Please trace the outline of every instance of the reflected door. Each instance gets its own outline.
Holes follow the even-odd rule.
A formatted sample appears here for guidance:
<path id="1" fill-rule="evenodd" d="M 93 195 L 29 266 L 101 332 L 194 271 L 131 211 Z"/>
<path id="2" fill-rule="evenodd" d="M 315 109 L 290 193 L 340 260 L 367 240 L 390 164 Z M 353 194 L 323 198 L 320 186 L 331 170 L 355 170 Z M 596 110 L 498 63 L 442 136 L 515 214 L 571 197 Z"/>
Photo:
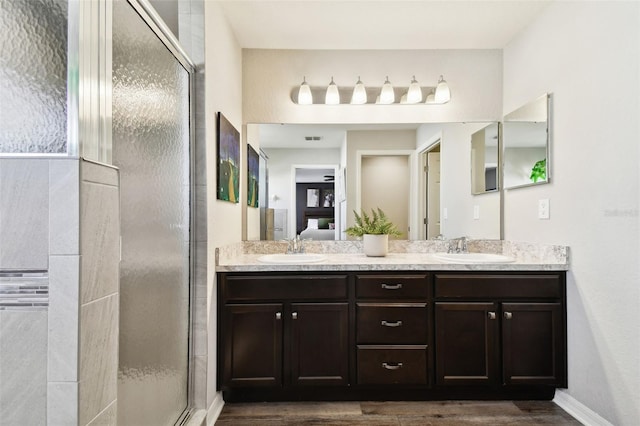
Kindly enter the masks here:
<path id="1" fill-rule="evenodd" d="M 431 239 L 441 234 L 440 207 L 440 152 L 429 152 L 427 155 L 427 225 L 427 239 Z"/>
<path id="2" fill-rule="evenodd" d="M 113 5 L 113 164 L 120 168 L 122 257 L 120 276 L 120 323 L 118 401 L 118 425 L 175 425 L 187 407 L 189 336 L 189 238 L 190 212 L 189 169 L 189 98 L 190 76 L 145 22 L 125 0 L 116 0 Z"/>

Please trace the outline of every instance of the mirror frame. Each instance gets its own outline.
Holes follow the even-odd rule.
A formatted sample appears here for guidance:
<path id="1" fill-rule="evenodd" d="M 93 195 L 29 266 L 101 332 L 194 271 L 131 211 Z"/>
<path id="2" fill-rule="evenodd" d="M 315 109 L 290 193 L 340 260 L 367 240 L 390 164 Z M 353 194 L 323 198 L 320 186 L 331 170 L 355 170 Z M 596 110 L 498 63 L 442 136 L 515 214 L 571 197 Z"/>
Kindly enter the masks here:
<path id="1" fill-rule="evenodd" d="M 496 121 L 489 124 L 471 135 L 470 148 L 470 164 L 471 178 L 470 182 L 471 194 L 474 196 L 497 192 L 500 192 L 502 188 L 501 176 L 502 170 L 502 154 L 501 150 L 502 142 L 502 128 L 501 123 Z M 488 128 L 495 125 L 497 129 L 497 133 L 496 158 L 497 156 L 496 165 L 496 174 L 495 178 L 496 188 L 489 190 L 485 190 L 481 192 L 474 192 L 474 169 L 473 154 L 473 135 L 481 131 L 484 131 Z M 486 142 L 483 147 L 486 152 Z"/>
<path id="2" fill-rule="evenodd" d="M 502 134 L 501 166 L 503 179 L 502 178 L 503 189 L 508 190 L 551 183 L 551 145 L 552 139 L 551 135 L 552 123 L 551 105 L 551 93 L 545 93 L 533 100 L 519 107 L 503 117 Z M 546 179 L 542 181 L 507 186 L 504 180 L 504 173 L 506 169 L 506 151 L 508 142 L 506 137 L 504 127 L 510 122 L 537 122 L 530 120 L 524 119 L 523 115 L 534 105 L 545 99 L 546 117 L 546 141 L 545 145 L 546 163 Z"/>

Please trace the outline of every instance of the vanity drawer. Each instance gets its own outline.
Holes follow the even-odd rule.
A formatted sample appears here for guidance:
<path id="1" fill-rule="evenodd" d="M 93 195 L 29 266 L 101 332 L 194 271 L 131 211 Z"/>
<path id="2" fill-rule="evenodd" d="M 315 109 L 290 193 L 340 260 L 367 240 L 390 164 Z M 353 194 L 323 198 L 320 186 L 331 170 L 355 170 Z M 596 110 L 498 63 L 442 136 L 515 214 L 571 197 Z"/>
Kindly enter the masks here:
<path id="1" fill-rule="evenodd" d="M 435 274 L 435 298 L 462 298 L 466 299 L 475 298 L 481 299 L 492 298 L 561 298 L 564 293 L 560 274 L 509 274 L 505 275 L 493 274 Z"/>
<path id="2" fill-rule="evenodd" d="M 356 324 L 357 343 L 362 344 L 419 344 L 427 342 L 427 309 L 425 303 L 384 304 L 358 303 L 356 307 L 357 325 Z"/>
<path id="3" fill-rule="evenodd" d="M 356 275 L 356 295 L 358 298 L 379 299 L 426 299 L 428 295 L 428 282 L 426 274 L 396 275 L 391 274 L 387 275 Z"/>
<path id="4" fill-rule="evenodd" d="M 428 384 L 427 369 L 427 346 L 412 345 L 410 346 L 358 346 L 357 353 L 357 380 L 359 385 L 390 384 L 405 384 L 424 385 Z"/>
<path id="5" fill-rule="evenodd" d="M 230 276 L 223 277 L 222 284 L 223 297 L 226 301 L 261 300 L 284 300 L 325 299 L 340 300 L 348 298 L 348 281 L 346 275 L 273 275 L 269 276 L 259 275 L 254 276 L 248 275 Z"/>

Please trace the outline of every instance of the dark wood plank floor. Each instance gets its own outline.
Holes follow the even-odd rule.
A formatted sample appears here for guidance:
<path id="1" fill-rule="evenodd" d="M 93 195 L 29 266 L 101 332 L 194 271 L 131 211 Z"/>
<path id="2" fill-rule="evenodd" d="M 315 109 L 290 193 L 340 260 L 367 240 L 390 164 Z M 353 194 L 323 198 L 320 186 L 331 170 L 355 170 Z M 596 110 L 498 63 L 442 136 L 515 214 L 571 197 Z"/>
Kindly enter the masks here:
<path id="1" fill-rule="evenodd" d="M 546 401 L 428 401 L 424 402 L 323 402 L 249 403 L 226 403 L 216 425 L 252 426 L 263 425 L 267 426 L 284 425 L 324 425 L 345 426 L 349 425 L 386 426 L 401 426 L 434 425 L 443 426 L 476 425 L 579 425 L 582 424 L 552 402 Z"/>

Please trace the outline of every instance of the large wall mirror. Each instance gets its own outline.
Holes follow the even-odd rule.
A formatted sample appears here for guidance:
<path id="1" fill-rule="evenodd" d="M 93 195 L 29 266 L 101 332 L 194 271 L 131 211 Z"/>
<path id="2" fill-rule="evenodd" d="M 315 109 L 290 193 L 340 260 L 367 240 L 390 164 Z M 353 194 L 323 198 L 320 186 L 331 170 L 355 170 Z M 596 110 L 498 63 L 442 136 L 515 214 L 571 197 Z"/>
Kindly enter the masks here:
<path id="1" fill-rule="evenodd" d="M 442 234 L 446 239 L 465 235 L 473 238 L 500 239 L 500 193 L 494 184 L 485 184 L 486 197 L 473 197 L 471 189 L 471 153 L 469 148 L 473 135 L 482 132 L 486 139 L 482 173 L 492 175 L 486 168 L 497 168 L 497 123 L 477 123 L 440 123 L 344 125 L 314 124 L 247 124 L 248 143 L 260 149 L 266 159 L 268 182 L 259 182 L 268 188 L 268 193 L 260 199 L 261 217 L 260 232 L 250 230 L 256 228 L 257 214 L 246 214 L 249 239 L 283 239 L 298 235 L 316 240 L 348 239 L 343 231 L 353 222 L 353 212 L 381 207 L 403 233 L 402 239 L 430 239 Z"/>
<path id="2" fill-rule="evenodd" d="M 472 194 L 477 195 L 498 190 L 499 172 L 499 123 L 493 123 L 472 134 L 471 139 L 471 190 Z"/>
<path id="3" fill-rule="evenodd" d="M 505 116 L 503 125 L 504 165 L 504 185 L 505 189 L 548 183 L 550 179 L 550 145 L 551 141 L 550 134 L 550 97 L 547 93 L 519 108 Z"/>

